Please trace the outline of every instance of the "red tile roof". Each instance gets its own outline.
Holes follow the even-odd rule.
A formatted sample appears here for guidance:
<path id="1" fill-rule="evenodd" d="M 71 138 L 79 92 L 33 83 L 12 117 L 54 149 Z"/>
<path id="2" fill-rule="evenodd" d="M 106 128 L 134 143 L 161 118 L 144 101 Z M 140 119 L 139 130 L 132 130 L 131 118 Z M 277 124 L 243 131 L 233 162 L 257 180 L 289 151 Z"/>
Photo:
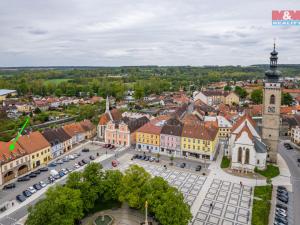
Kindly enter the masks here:
<path id="1" fill-rule="evenodd" d="M 9 147 L 11 143 L 11 141 L 9 142 L 0 142 L 0 162 L 3 163 L 3 164 L 11 161 L 21 157 L 25 155 L 26 155 L 26 151 L 17 143 L 15 145 L 15 149 L 12 151 L 9 150 Z"/>
<path id="2" fill-rule="evenodd" d="M 110 109 L 110 114 L 111 114 L 113 121 L 120 120 L 122 119 L 122 115 L 121 111 L 120 111 L 117 109 L 112 109 L 111 111 Z M 106 125 L 111 119 L 108 113 L 105 113 L 101 115 L 99 121 L 99 125 Z"/>
<path id="3" fill-rule="evenodd" d="M 25 151 L 29 154 L 39 151 L 43 149 L 51 146 L 50 144 L 45 138 L 39 131 L 35 131 L 37 132 L 33 132 L 28 135 L 26 135 L 20 136 L 20 137 L 17 142 Z"/>
<path id="4" fill-rule="evenodd" d="M 247 114 L 249 113 L 245 113 L 242 117 L 240 117 L 232 127 L 232 132 L 236 130 L 245 120 L 247 120 L 251 123 L 253 127 L 256 127 L 256 123 L 255 122 L 252 118 L 252 117 Z"/>
<path id="5" fill-rule="evenodd" d="M 217 136 L 218 130 L 217 128 L 209 128 L 203 125 L 196 124 L 192 125 L 185 124 L 183 128 L 182 135 L 182 137 L 195 138 L 195 139 L 208 140 L 215 140 L 216 136 Z"/>
<path id="6" fill-rule="evenodd" d="M 71 136 L 72 137 L 79 133 L 84 133 L 85 131 L 80 124 L 81 123 L 74 123 L 70 124 L 63 126 L 63 128 L 67 134 Z"/>
<path id="7" fill-rule="evenodd" d="M 249 138 L 252 140 L 253 139 L 253 135 L 248 126 L 246 122 L 245 124 L 241 130 L 236 136 L 236 139 L 234 140 L 236 140 L 241 136 L 243 132 L 246 132 L 247 133 Z"/>

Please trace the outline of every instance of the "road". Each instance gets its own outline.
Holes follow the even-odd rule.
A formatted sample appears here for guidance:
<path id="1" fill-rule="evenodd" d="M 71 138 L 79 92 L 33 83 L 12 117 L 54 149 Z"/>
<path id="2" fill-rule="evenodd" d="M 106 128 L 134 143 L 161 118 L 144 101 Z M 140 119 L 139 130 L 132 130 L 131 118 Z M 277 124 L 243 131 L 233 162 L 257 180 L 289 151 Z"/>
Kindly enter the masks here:
<path id="1" fill-rule="evenodd" d="M 300 151 L 298 150 L 287 150 L 284 148 L 283 143 L 279 143 L 279 153 L 283 158 L 286 162 L 289 168 L 291 175 L 291 181 L 293 189 L 293 200 L 294 204 L 293 208 L 294 214 L 294 224 L 299 224 L 300 218 L 300 171 L 300 167 L 298 167 L 297 159 L 300 158 Z M 290 143 L 292 143 L 288 141 L 284 141 Z"/>
<path id="2" fill-rule="evenodd" d="M 15 200 L 16 195 L 20 194 L 24 190 L 36 183 L 42 180 L 46 182 L 49 175 L 50 169 L 48 172 L 44 172 L 40 174 L 35 178 L 31 178 L 31 181 L 21 182 L 16 182 L 16 188 L 11 190 L 0 190 L 0 201 L 3 202 L 10 200 Z M 85 158 L 87 158 L 91 155 L 96 156 L 98 152 L 100 155 L 105 155 L 107 151 L 110 155 L 112 150 L 108 150 L 98 145 L 94 145 L 90 144 L 85 145 L 84 148 L 89 148 L 91 152 L 85 153 L 81 152 L 83 146 L 69 154 L 72 154 L 76 152 L 80 152 L 81 156 L 74 160 L 70 160 L 69 162 L 64 162 L 64 164 L 54 167 L 53 169 L 59 170 L 63 168 L 68 168 L 73 167 L 74 163 L 75 163 Z M 44 197 L 44 193 L 41 196 L 24 206 L 10 214 L 0 219 L 0 225 L 12 225 L 16 223 L 16 222 L 27 214 L 28 207 L 34 204 Z M 114 155 L 113 157 L 105 160 L 101 163 L 105 169 L 111 168 L 111 160 L 116 157 Z M 66 182 L 66 179 L 62 180 L 58 180 L 57 184 L 62 184 Z M 117 157 L 119 157 L 128 151 L 124 151 L 121 153 L 117 153 Z"/>

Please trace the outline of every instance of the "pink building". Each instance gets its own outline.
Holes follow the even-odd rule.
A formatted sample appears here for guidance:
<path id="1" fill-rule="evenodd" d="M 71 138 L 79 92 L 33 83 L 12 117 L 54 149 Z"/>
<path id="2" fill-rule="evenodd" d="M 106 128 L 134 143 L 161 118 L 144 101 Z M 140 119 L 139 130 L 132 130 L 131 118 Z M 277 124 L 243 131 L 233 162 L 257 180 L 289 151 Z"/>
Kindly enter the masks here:
<path id="1" fill-rule="evenodd" d="M 117 121 L 109 121 L 107 124 L 105 131 L 105 143 L 111 144 L 119 146 L 129 146 L 133 144 L 135 144 L 135 131 L 142 126 L 148 122 L 150 120 L 146 117 L 142 117 L 137 119 L 131 119 L 127 117 L 123 118 L 121 119 L 123 120 Z"/>

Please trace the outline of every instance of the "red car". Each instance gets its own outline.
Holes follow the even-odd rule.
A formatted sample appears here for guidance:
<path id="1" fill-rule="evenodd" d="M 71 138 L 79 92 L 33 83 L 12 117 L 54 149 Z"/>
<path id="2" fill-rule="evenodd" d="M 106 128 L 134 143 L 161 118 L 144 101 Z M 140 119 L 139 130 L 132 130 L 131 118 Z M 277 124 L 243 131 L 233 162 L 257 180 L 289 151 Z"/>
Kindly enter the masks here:
<path id="1" fill-rule="evenodd" d="M 113 160 L 112 162 L 112 166 L 115 167 L 116 167 L 120 164 L 119 163 L 117 160 Z"/>

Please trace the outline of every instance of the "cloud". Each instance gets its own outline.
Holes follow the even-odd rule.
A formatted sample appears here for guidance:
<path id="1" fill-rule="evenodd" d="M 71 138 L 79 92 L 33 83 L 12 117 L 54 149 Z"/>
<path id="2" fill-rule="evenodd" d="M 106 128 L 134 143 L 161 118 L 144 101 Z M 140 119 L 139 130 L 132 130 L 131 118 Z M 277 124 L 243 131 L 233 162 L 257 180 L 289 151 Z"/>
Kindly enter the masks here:
<path id="1" fill-rule="evenodd" d="M 298 0 L 291 0 L 287 2 L 268 0 L 263 1 L 257 0 L 243 2 L 236 0 L 188 0 L 184 1 L 170 0 L 126 0 L 112 0 L 108 1 L 100 0 L 62 0 L 30 0 L 24 1 L 12 0 L 0 2 L 0 66 L 79 65 L 107 66 L 156 64 L 161 65 L 248 65 L 260 63 L 268 63 L 269 52 L 272 50 L 273 38 L 277 39 L 280 63 L 299 63 L 300 57 L 300 45 L 297 44 L 300 37 L 299 27 L 273 27 L 271 21 L 271 10 L 276 9 L 299 9 Z"/>

